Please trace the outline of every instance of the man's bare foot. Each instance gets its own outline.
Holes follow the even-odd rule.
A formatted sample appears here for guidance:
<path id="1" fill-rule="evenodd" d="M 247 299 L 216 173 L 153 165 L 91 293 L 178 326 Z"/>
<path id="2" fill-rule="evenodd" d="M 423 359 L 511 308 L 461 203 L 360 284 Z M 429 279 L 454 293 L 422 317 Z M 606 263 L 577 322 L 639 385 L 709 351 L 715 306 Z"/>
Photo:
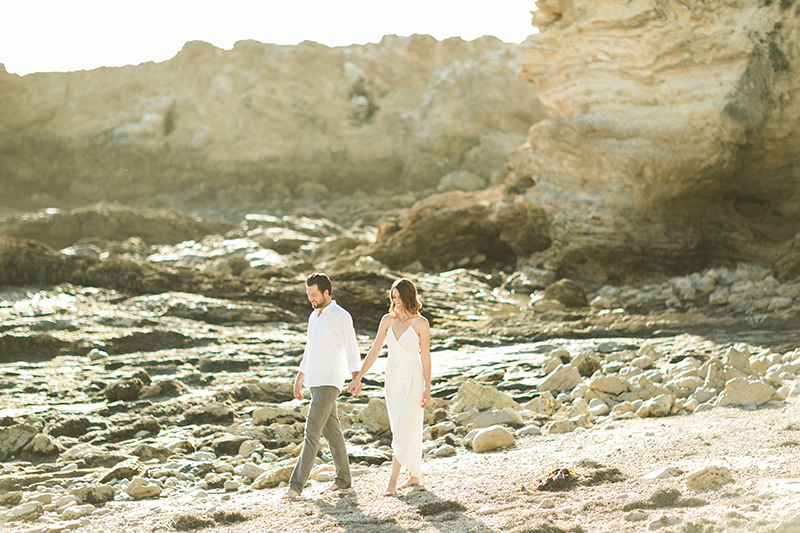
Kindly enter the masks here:
<path id="1" fill-rule="evenodd" d="M 282 497 L 283 500 L 286 500 L 295 499 L 299 497 L 299 493 L 298 493 L 291 489 L 289 489 Z"/>
<path id="2" fill-rule="evenodd" d="M 414 486 L 421 484 L 419 478 L 411 476 L 405 483 L 398 488 L 402 489 Z"/>
<path id="3" fill-rule="evenodd" d="M 391 485 L 389 485 L 385 491 L 384 490 L 383 496 L 389 497 L 398 495 L 397 494 L 397 490 L 395 486 Z"/>
<path id="4" fill-rule="evenodd" d="M 322 492 L 333 492 L 335 491 L 342 490 L 342 487 L 339 486 L 335 483 L 333 483 Z"/>

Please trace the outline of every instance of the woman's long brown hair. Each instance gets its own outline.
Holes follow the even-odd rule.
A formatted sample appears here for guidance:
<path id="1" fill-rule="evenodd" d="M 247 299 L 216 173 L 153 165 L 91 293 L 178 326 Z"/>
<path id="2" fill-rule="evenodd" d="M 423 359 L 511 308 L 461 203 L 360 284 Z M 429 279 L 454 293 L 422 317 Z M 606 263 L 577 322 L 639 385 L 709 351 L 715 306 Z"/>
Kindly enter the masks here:
<path id="1" fill-rule="evenodd" d="M 406 278 L 399 278 L 393 283 L 389 292 L 389 298 L 390 300 L 389 313 L 396 317 L 399 311 L 395 306 L 392 296 L 393 290 L 397 290 L 405 310 L 413 316 L 422 308 L 422 304 L 419 302 L 416 288 L 412 281 Z"/>

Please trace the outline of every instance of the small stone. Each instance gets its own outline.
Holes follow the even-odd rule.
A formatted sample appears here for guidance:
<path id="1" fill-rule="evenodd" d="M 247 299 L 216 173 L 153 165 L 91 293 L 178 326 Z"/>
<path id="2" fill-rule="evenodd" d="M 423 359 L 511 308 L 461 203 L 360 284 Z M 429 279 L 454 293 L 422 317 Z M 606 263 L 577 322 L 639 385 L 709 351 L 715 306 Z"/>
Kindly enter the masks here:
<path id="1" fill-rule="evenodd" d="M 526 436 L 536 436 L 542 434 L 541 430 L 538 426 L 531 424 L 532 425 L 527 425 L 515 431 L 515 435 L 519 437 Z"/>
<path id="2" fill-rule="evenodd" d="M 648 516 L 648 514 L 642 511 L 637 510 L 629 513 L 625 515 L 624 520 L 631 522 L 640 521 L 646 519 Z"/>
<path id="3" fill-rule="evenodd" d="M 431 451 L 431 454 L 437 457 L 447 457 L 451 456 L 456 455 L 456 449 L 451 445 L 447 444 L 443 444 L 443 445 Z"/>
<path id="4" fill-rule="evenodd" d="M 688 489 L 697 491 L 715 488 L 734 481 L 732 474 L 726 467 L 720 466 L 710 466 L 693 472 L 688 475 L 685 481 L 686 486 Z"/>
<path id="5" fill-rule="evenodd" d="M 645 479 L 663 479 L 680 476 L 686 472 L 675 467 L 665 467 L 650 472 L 642 477 Z"/>

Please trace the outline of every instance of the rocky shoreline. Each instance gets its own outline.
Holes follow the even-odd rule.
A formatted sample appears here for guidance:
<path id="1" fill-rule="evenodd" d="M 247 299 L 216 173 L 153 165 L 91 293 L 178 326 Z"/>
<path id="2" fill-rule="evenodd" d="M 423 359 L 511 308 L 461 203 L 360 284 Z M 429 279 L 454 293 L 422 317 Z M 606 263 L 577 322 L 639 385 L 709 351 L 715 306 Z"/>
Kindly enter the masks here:
<path id="1" fill-rule="evenodd" d="M 145 244 L 142 239 L 77 241 L 60 251 L 20 237 L 2 237 L 0 269 L 8 278 L 28 281 L 0 291 L 2 325 L 0 427 L 0 522 L 12 532 L 55 532 L 79 527 L 92 532 L 121 517 L 188 499 L 231 501 L 239 496 L 270 494 L 287 481 L 303 435 L 304 405 L 292 399 L 291 385 L 303 347 L 307 308 L 302 287 L 303 271 L 313 262 L 331 270 L 338 300 L 353 313 L 364 353 L 386 304 L 386 289 L 399 273 L 348 250 L 370 240 L 368 231 L 360 237 L 324 218 L 250 215 L 225 234 L 172 244 Z M 779 282 L 764 269 L 742 265 L 735 269 L 715 269 L 640 286 L 588 287 L 541 271 L 489 272 L 462 269 L 406 273 L 416 279 L 432 326 L 434 402 L 426 412 L 425 464 L 457 458 L 504 455 L 564 435 L 577 437 L 615 425 L 658 420 L 687 420 L 723 410 L 760 413 L 793 405 L 800 391 L 800 357 L 794 329 L 800 309 L 800 281 Z M 382 397 L 380 364 L 365 382 L 364 395 L 342 398 L 341 416 L 357 480 L 378 477 L 390 460 L 388 421 Z M 220 511 L 195 521 L 174 516 L 171 529 L 215 527 L 252 519 L 251 513 Z M 731 472 L 707 471 L 690 490 L 714 490 L 733 481 Z M 320 483 L 331 476 L 329 458 L 325 454 L 311 478 Z"/>

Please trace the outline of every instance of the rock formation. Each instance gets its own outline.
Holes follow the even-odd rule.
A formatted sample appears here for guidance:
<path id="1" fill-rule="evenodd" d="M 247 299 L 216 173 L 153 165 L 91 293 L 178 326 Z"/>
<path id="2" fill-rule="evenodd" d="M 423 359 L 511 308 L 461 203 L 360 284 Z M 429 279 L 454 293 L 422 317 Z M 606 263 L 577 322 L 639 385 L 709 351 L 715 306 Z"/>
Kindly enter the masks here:
<path id="1" fill-rule="evenodd" d="M 189 42 L 171 61 L 66 73 L 38 73 L 21 77 L 0 71 L 0 203 L 20 208 L 67 207 L 104 200 L 156 207 L 222 206 L 246 202 L 252 205 L 267 198 L 311 197 L 322 200 L 330 195 L 358 190 L 431 188 L 448 172 L 459 170 L 475 173 L 488 182 L 493 173 L 501 179 L 507 152 L 522 142 L 529 126 L 544 116 L 535 87 L 514 78 L 515 47 L 490 36 L 467 42 L 455 37 L 441 42 L 427 35 L 387 36 L 380 43 L 331 48 L 310 41 L 289 47 L 241 40 L 228 52 L 202 42 Z"/>
<path id="2" fill-rule="evenodd" d="M 800 228 L 798 206 L 800 137 L 794 132 L 800 113 L 800 60 L 795 45 L 800 29 L 799 6 L 793 1 L 648 1 L 583 3 L 566 0 L 539 0 L 532 24 L 540 29 L 517 48 L 517 75 L 540 88 L 541 101 L 552 116 L 531 126 L 526 143 L 510 154 L 506 190 L 494 192 L 492 212 L 504 211 L 503 204 L 543 213 L 528 222 L 524 231 L 538 238 L 510 243 L 505 223 L 495 223 L 486 217 L 486 192 L 459 199 L 466 213 L 474 206 L 476 223 L 483 224 L 496 249 L 506 245 L 514 251 L 520 264 L 599 281 L 641 280 L 745 262 L 772 267 L 785 279 L 800 273 L 795 236 Z M 412 216 L 397 225 L 426 239 L 426 250 L 449 246 L 448 231 L 425 234 L 414 229 L 426 227 Z M 517 208 L 512 225 L 522 228 L 526 220 Z M 396 235 L 383 241 L 388 248 L 397 243 Z M 447 205 L 453 201 L 443 196 L 439 201 Z M 548 235 L 547 246 L 537 237 Z"/>

